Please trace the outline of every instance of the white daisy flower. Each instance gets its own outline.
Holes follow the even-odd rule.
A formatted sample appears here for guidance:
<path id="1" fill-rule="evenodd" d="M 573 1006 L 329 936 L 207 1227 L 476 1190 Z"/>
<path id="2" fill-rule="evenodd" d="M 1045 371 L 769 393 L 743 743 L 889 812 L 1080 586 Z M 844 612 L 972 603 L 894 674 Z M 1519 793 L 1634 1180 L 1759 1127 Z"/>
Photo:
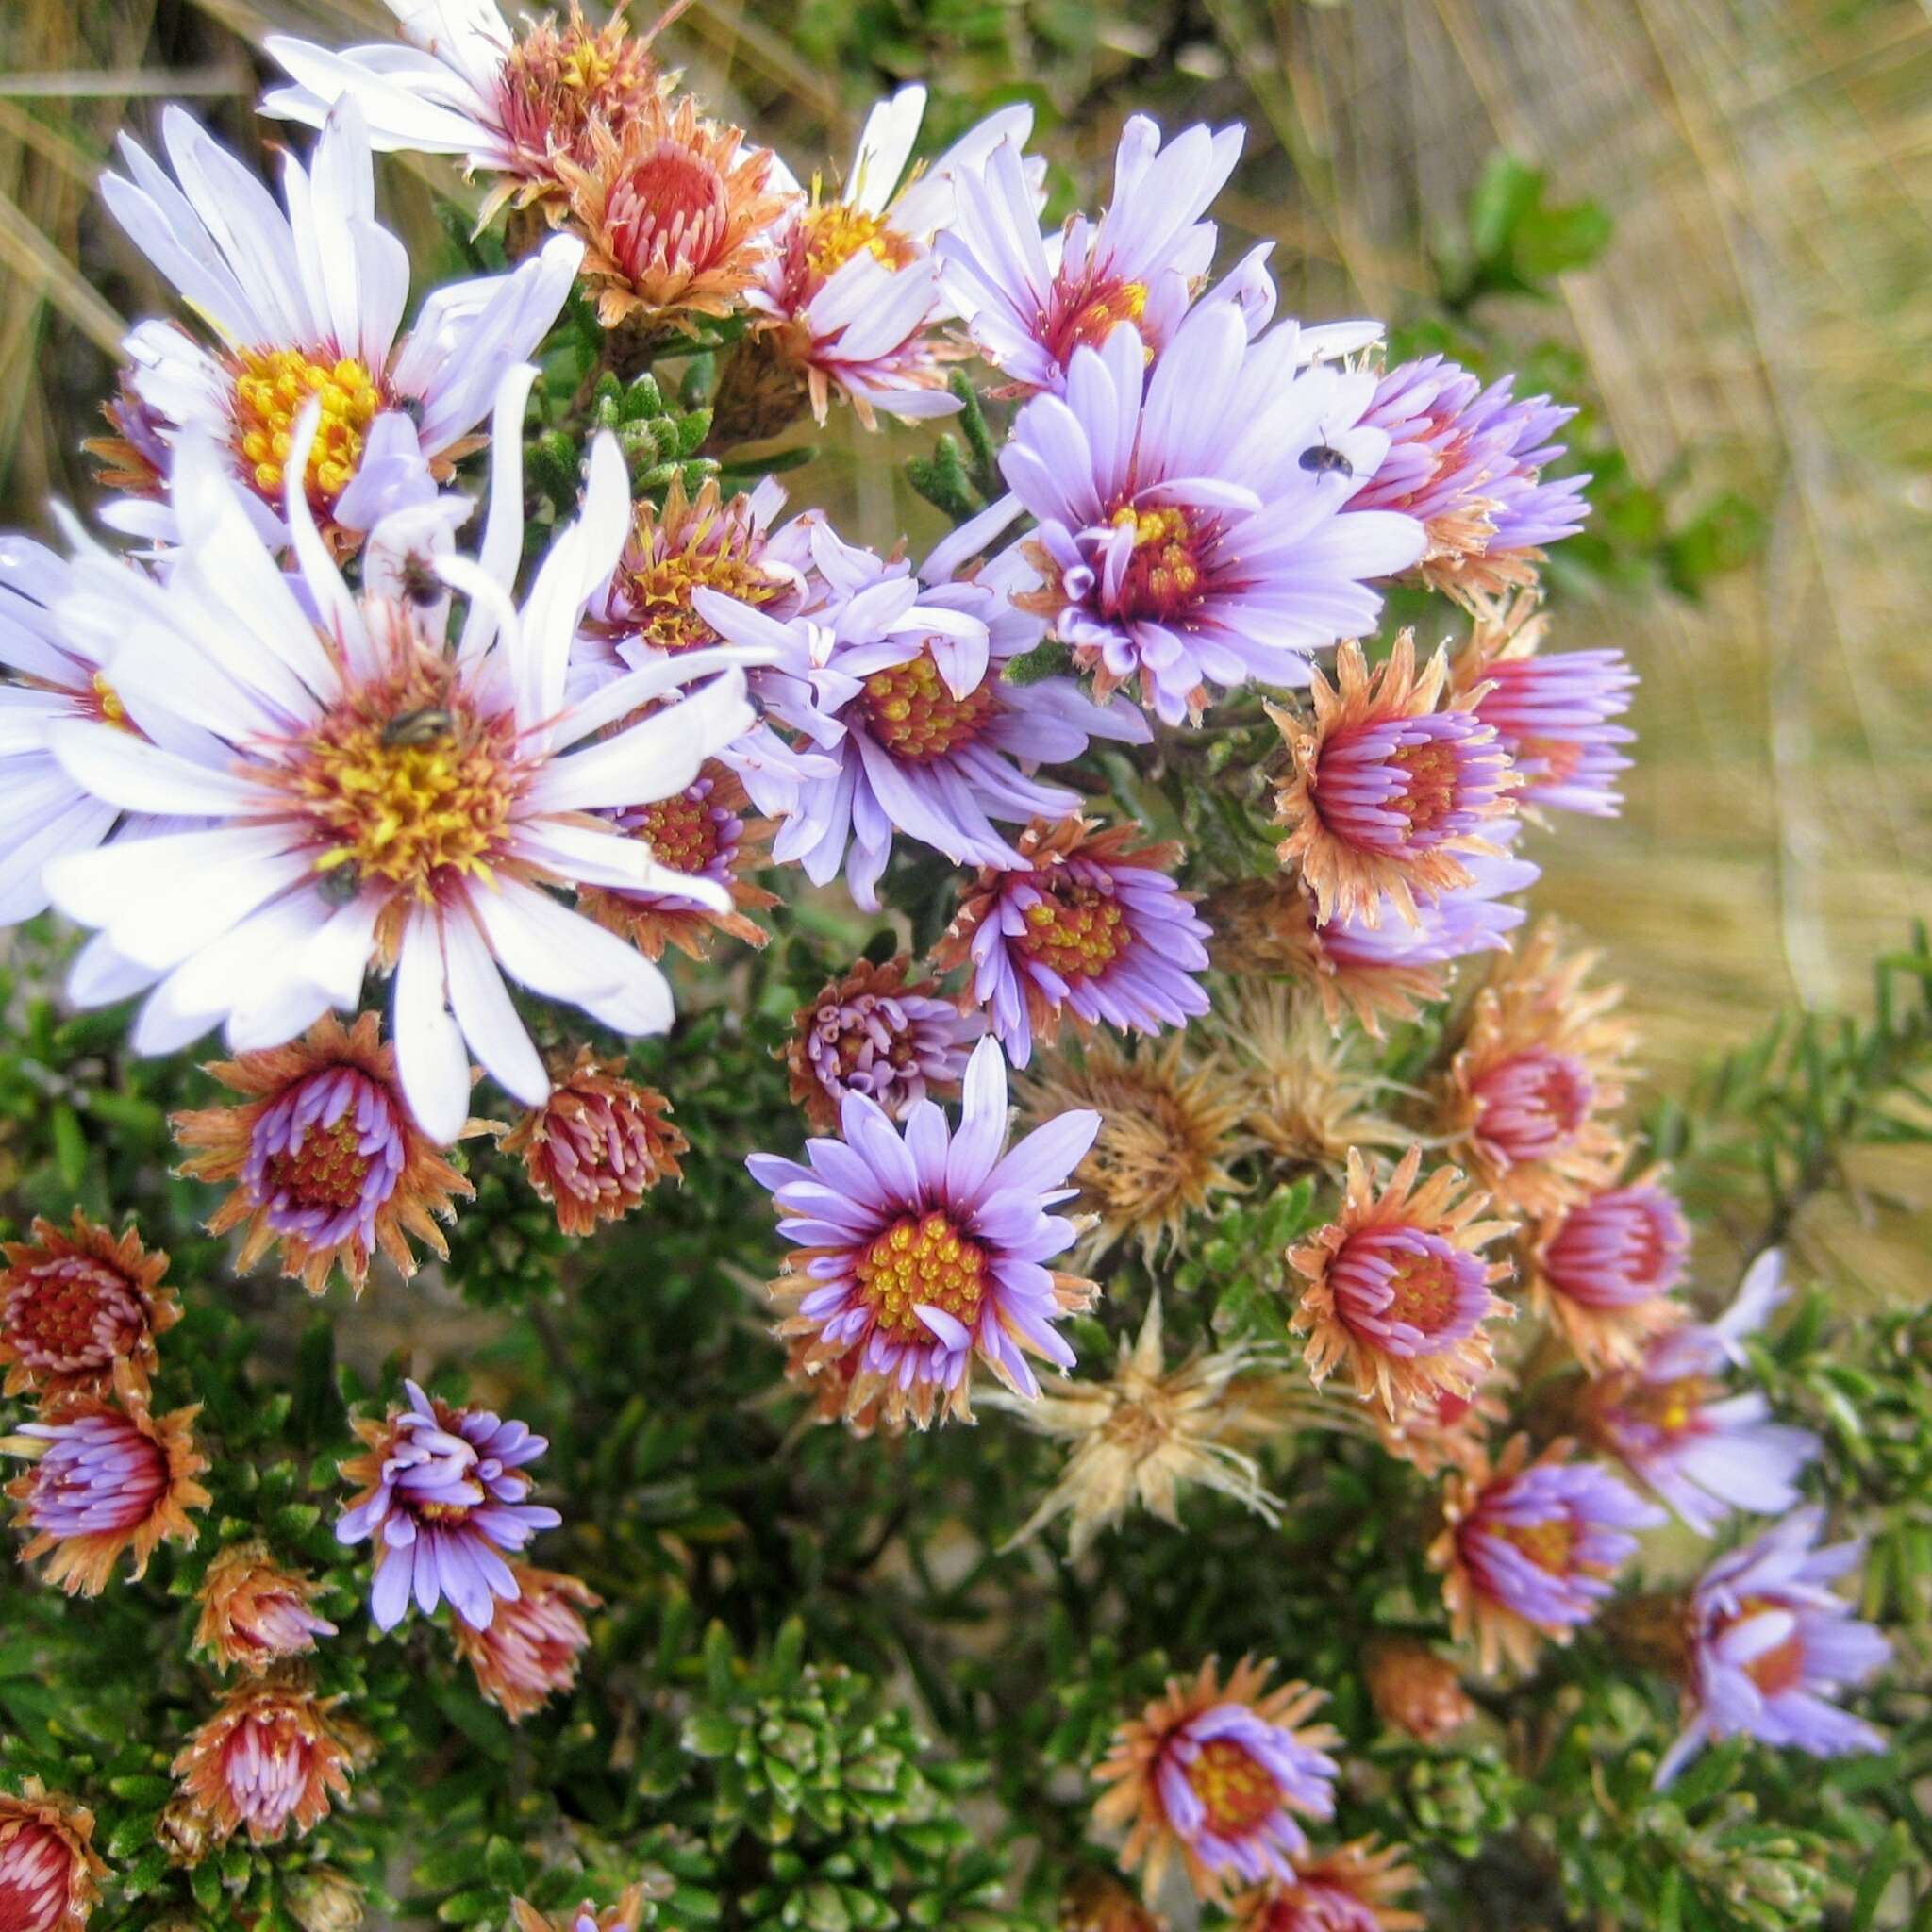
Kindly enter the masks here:
<path id="1" fill-rule="evenodd" d="M 66 853 L 91 850 L 106 837 L 120 816 L 117 808 L 92 798 L 70 777 L 47 748 L 47 727 L 61 719 L 92 718 L 124 724 L 127 717 L 87 647 L 65 641 L 51 608 L 70 588 L 66 562 L 38 543 L 11 536 L 0 540 L 0 665 L 10 676 L 0 688 L 0 824 L 6 826 L 5 847 L 0 850 L 0 924 L 12 924 L 43 910 L 48 902 L 41 875 L 46 862 Z"/>
<path id="2" fill-rule="evenodd" d="M 650 54 L 651 42 L 670 15 L 643 33 L 631 32 L 622 14 L 599 30 L 589 26 L 574 0 L 567 20 L 529 22 L 521 37 L 512 33 L 493 0 L 387 0 L 408 44 L 366 45 L 333 51 L 291 36 L 270 35 L 263 46 L 293 82 L 264 96 L 262 112 L 317 127 L 343 98 L 358 103 L 376 148 L 459 156 L 467 168 L 506 176 L 491 202 L 513 195 L 522 203 L 557 188 L 556 155 L 585 162 L 584 143 L 593 120 L 618 130 L 642 102 L 664 92 L 670 84 Z"/>
<path id="3" fill-rule="evenodd" d="M 724 890 L 657 866 L 644 848 L 593 814 L 673 796 L 752 722 L 739 650 L 691 651 L 567 700 L 573 641 L 587 599 L 608 575 L 630 525 L 626 472 L 614 438 L 597 439 L 582 516 L 555 539 L 520 611 L 510 596 L 524 539 L 520 422 L 535 371 L 525 365 L 505 378 L 496 404 L 491 512 L 475 558 L 447 555 L 419 530 L 377 530 L 371 545 L 398 593 L 348 591 L 296 483 L 284 496 L 298 574 L 291 584 L 248 519 L 241 489 L 206 441 L 179 444 L 172 488 L 181 541 L 164 581 L 142 578 L 82 541 L 55 619 L 75 649 L 92 651 L 131 715 L 169 721 L 144 740 L 97 721 L 55 721 L 46 738 L 65 772 L 106 807 L 202 819 L 204 826 L 63 857 L 44 874 L 56 908 L 100 932 L 79 958 L 69 991 L 88 1005 L 152 987 L 130 1035 L 137 1052 L 173 1052 L 220 1022 L 234 1051 L 271 1046 L 296 1035 L 330 1006 L 353 1009 L 371 966 L 393 972 L 393 1034 L 404 1090 L 424 1130 L 448 1142 L 466 1117 L 471 1054 L 518 1099 L 537 1105 L 550 1091 L 544 1065 L 509 1001 L 503 974 L 633 1036 L 668 1028 L 673 1008 L 665 977 L 641 955 L 552 896 L 558 884 L 675 891 L 728 910 Z M 413 593 L 412 557 L 469 600 L 460 632 L 446 641 L 441 600 Z M 299 477 L 321 414 L 312 403 L 297 421 L 290 465 Z M 629 724 L 641 708 L 700 676 L 710 679 L 670 709 Z"/>
<path id="4" fill-rule="evenodd" d="M 959 407 L 944 387 L 944 359 L 928 331 L 954 313 L 942 291 L 932 241 L 954 216 L 956 177 L 980 168 L 1002 141 L 1022 145 L 1031 131 L 1032 110 L 1024 103 L 1000 109 L 972 129 L 929 169 L 908 169 L 926 104 L 926 89 L 912 84 L 874 107 L 867 120 L 841 194 L 830 199 L 816 176 L 808 194 L 779 162 L 773 185 L 796 196 L 796 208 L 776 225 L 765 280 L 749 296 L 785 357 L 804 369 L 814 415 L 823 423 L 833 391 L 845 394 L 867 427 L 878 411 L 908 418 L 950 413 Z"/>
<path id="5" fill-rule="evenodd" d="M 174 322 L 144 321 L 128 335 L 129 380 L 148 425 L 171 449 L 185 438 L 206 438 L 246 488 L 250 521 L 271 541 L 289 541 L 279 511 L 296 417 L 313 399 L 321 413 L 307 469 L 308 504 L 340 552 L 391 510 L 425 502 L 488 412 L 506 370 L 528 358 L 554 324 L 583 254 L 578 242 L 558 236 L 511 274 L 446 286 L 430 294 L 412 331 L 398 334 L 410 290 L 406 246 L 375 220 L 373 157 L 358 106 L 349 101 L 328 118 L 308 169 L 291 155 L 283 166 L 283 205 L 179 108 L 167 109 L 161 132 L 175 179 L 127 135 L 120 142 L 127 175 L 105 175 L 101 190 L 111 212 L 215 338 L 208 347 Z M 165 542 L 175 538 L 167 504 L 137 499 L 110 507 L 104 519 L 115 527 Z"/>

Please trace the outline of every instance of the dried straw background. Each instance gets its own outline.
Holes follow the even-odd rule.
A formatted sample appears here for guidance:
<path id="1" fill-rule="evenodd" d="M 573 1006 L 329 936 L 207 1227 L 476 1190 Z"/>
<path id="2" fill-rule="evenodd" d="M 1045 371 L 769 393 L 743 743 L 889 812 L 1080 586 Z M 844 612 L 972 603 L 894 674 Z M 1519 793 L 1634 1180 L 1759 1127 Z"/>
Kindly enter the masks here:
<path id="1" fill-rule="evenodd" d="M 1924 641 L 1932 526 L 1932 19 L 1908 0 L 1133 0 L 1100 18 L 1089 49 L 1057 54 L 1035 31 L 1047 0 L 1007 0 L 1001 44 L 940 49 L 950 76 L 967 86 L 1037 75 L 1067 117 L 1050 140 L 1075 173 L 1097 168 L 1125 108 L 1151 95 L 1164 111 L 1243 116 L 1255 129 L 1229 226 L 1277 237 L 1288 301 L 1304 313 L 1403 313 L 1427 286 L 1425 243 L 1460 208 L 1485 155 L 1501 145 L 1547 168 L 1561 198 L 1595 197 L 1618 225 L 1607 259 L 1564 282 L 1559 314 L 1524 309 L 1522 330 L 1574 340 L 1611 427 L 1644 482 L 1740 490 L 1770 513 L 1771 541 L 1696 608 L 1667 599 L 1564 607 L 1567 642 L 1622 642 L 1642 669 L 1641 758 L 1624 819 L 1545 841 L 1545 901 L 1602 941 L 1650 1033 L 1650 1066 L 1665 1086 L 1789 1003 L 1859 1006 L 1869 959 L 1932 907 L 1932 656 Z M 160 300 L 133 251 L 99 219 L 90 186 L 118 126 L 150 125 L 159 97 L 182 94 L 244 142 L 257 74 L 248 43 L 279 26 L 339 41 L 385 31 L 377 0 L 0 0 L 0 515 L 37 526 L 49 493 L 88 493 L 73 449 L 107 380 L 121 320 Z M 798 159 L 843 152 L 879 73 L 829 75 L 787 42 L 788 8 L 698 0 L 669 42 L 708 92 L 734 100 Z M 1921 1243 L 1868 1241 L 1855 1214 L 1832 1213 L 1808 1235 L 1887 1290 L 1924 1294 Z M 846 454 L 830 475 L 882 522 L 906 512 L 883 469 Z M 426 187 L 397 170 L 386 192 L 404 231 L 429 237 Z M 1932 1205 L 1932 1176 L 1894 1160 L 1861 1176 L 1922 1208 Z"/>

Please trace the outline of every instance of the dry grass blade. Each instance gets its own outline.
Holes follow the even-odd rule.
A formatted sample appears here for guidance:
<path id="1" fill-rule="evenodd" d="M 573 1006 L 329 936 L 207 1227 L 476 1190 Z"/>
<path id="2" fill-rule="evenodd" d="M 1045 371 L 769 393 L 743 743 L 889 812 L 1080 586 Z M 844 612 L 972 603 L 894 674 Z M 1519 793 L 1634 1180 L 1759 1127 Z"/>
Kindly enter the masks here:
<path id="1" fill-rule="evenodd" d="M 117 354 L 127 325 L 12 200 L 0 193 L 0 260 L 21 284 L 9 299 L 45 299 L 53 303 L 86 337 L 109 355 Z"/>

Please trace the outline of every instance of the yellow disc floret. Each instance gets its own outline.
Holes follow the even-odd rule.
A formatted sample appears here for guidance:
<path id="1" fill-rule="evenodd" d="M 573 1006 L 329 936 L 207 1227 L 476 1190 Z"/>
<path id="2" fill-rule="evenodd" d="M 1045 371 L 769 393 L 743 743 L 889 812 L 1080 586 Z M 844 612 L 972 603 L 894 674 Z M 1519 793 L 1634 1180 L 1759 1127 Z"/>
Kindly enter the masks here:
<path id="1" fill-rule="evenodd" d="M 1054 881 L 1043 890 L 1048 893 L 1024 908 L 1024 928 L 1016 941 L 1024 951 L 1069 982 L 1097 977 L 1112 963 L 1132 937 L 1118 899 L 1078 880 Z"/>
<path id="2" fill-rule="evenodd" d="M 804 218 L 806 265 L 816 276 L 825 279 L 859 253 L 868 253 L 889 269 L 897 271 L 913 259 L 916 251 L 911 243 L 891 228 L 881 215 L 872 214 L 843 203 L 819 204 L 814 182 L 814 204 Z"/>
<path id="3" fill-rule="evenodd" d="M 855 1263 L 854 1272 L 861 1292 L 872 1308 L 877 1328 L 892 1341 L 929 1341 L 930 1332 L 914 1310 L 921 1306 L 938 1308 L 970 1329 L 974 1326 L 988 1280 L 986 1255 L 976 1242 L 960 1233 L 944 1212 L 934 1210 L 920 1216 L 907 1216 L 874 1239 Z"/>
<path id="4" fill-rule="evenodd" d="M 317 836 L 316 869 L 323 874 L 386 882 L 425 904 L 466 876 L 490 879 L 507 830 L 518 781 L 502 723 L 476 718 L 438 660 L 427 658 L 357 691 L 325 717 L 288 767 L 286 781 Z"/>
<path id="5" fill-rule="evenodd" d="M 366 364 L 357 358 L 334 357 L 326 350 L 242 350 L 237 359 L 233 398 L 234 441 L 254 484 L 266 497 L 279 499 L 296 421 L 312 397 L 321 403 L 321 420 L 309 457 L 306 480 L 312 502 L 330 509 L 358 471 L 366 434 L 384 403 L 379 384 Z"/>
<path id="6" fill-rule="evenodd" d="M 928 763 L 970 743 L 980 736 L 999 704 L 990 677 L 963 698 L 955 698 L 942 682 L 929 646 L 909 661 L 879 671 L 867 677 L 860 701 L 874 737 L 898 758 L 911 763 Z"/>

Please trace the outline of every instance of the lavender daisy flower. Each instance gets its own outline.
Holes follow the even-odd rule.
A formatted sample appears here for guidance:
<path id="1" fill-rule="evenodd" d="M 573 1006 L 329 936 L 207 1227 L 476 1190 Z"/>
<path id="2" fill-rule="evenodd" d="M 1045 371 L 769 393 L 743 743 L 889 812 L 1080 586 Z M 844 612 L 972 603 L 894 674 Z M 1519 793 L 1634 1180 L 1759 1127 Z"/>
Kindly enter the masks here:
<path id="1" fill-rule="evenodd" d="M 1816 1548 L 1824 1519 L 1822 1507 L 1802 1507 L 1749 1544 L 1718 1559 L 1696 1585 L 1690 1599 L 1685 1727 L 1657 1766 L 1654 1783 L 1661 1790 L 1707 1742 L 1742 1735 L 1821 1757 L 1884 1750 L 1885 1739 L 1875 1727 L 1837 1707 L 1830 1700 L 1840 1686 L 1858 1683 L 1886 1664 L 1891 1646 L 1877 1627 L 1857 1619 L 1829 1586 L 1858 1564 L 1863 1545 L 1856 1541 Z"/>
<path id="2" fill-rule="evenodd" d="M 543 1454 L 548 1441 L 489 1411 L 457 1408 L 429 1397 L 416 1381 L 404 1382 L 408 1405 L 380 1421 L 358 1420 L 354 1425 L 367 1450 L 341 1464 L 344 1477 L 362 1486 L 337 1522 L 337 1538 L 346 1545 L 370 1540 L 380 1547 L 370 1608 L 379 1629 L 391 1630 L 407 1613 L 411 1599 L 428 1616 L 446 1595 L 459 1617 L 476 1629 L 490 1626 L 497 1599 L 515 1600 L 520 1591 L 504 1555 L 519 1553 L 536 1532 L 561 1523 L 556 1509 L 525 1501 L 533 1484 L 521 1467 Z"/>
<path id="3" fill-rule="evenodd" d="M 1099 820 L 1070 817 L 1057 824 L 1035 822 L 1021 838 L 1017 865 L 987 869 L 963 894 L 954 922 L 931 956 L 943 971 L 972 964 L 971 999 L 987 1012 L 988 1025 L 1019 1068 L 1027 1065 L 1035 1038 L 1051 1041 L 1065 1012 L 1086 1029 L 1101 1024 L 1150 1035 L 1207 1012 L 1209 1001 L 1196 975 L 1209 964 L 1205 941 L 1209 933 L 1170 874 L 1181 857 L 1177 843 L 1137 846 L 1138 825 L 1102 827 Z"/>
<path id="4" fill-rule="evenodd" d="M 1770 1404 L 1759 1390 L 1725 1397 L 1720 1378 L 1726 1367 L 1742 1361 L 1741 1338 L 1757 1330 L 1787 1296 L 1780 1255 L 1773 1249 L 1748 1271 L 1728 1311 L 1712 1324 L 1685 1323 L 1651 1340 L 1637 1368 L 1594 1378 L 1585 1391 L 1586 1428 L 1600 1447 L 1614 1455 L 1693 1530 L 1711 1536 L 1728 1511 L 1778 1515 L 1801 1501 L 1795 1479 L 1819 1450 L 1818 1439 L 1806 1429 L 1770 1421 Z"/>
<path id="5" fill-rule="evenodd" d="M 760 1153 L 746 1163 L 784 1213 L 778 1231 L 800 1246 L 772 1293 L 792 1310 L 776 1332 L 808 1340 L 806 1367 L 851 1364 L 848 1415 L 880 1401 L 886 1421 L 929 1425 L 937 1414 L 971 1421 L 971 1373 L 975 1357 L 1008 1389 L 1029 1400 L 1040 1393 L 1029 1354 L 1066 1370 L 1075 1358 L 1054 1324 L 1091 1304 L 1096 1285 L 1043 1265 L 1074 1243 L 1075 1224 L 1045 1210 L 1067 1196 L 1067 1177 L 1091 1146 L 1102 1122 L 1096 1112 L 1071 1109 L 1036 1129 L 1002 1157 L 1008 1130 L 1008 1070 L 996 1043 L 983 1040 L 968 1063 L 959 1125 L 952 1133 L 935 1102 L 915 1101 L 899 1129 L 870 1097 L 848 1092 L 841 1107 L 841 1139 L 808 1141 L 805 1164 Z"/>
<path id="6" fill-rule="evenodd" d="M 1524 1670 L 1532 1662 L 1540 1635 L 1562 1643 L 1592 1618 L 1612 1591 L 1614 1574 L 1638 1545 L 1630 1531 L 1659 1524 L 1666 1517 L 1599 1466 L 1570 1461 L 1571 1442 L 1557 1441 L 1531 1462 L 1526 1437 L 1518 1436 L 1491 1472 L 1486 1460 L 1449 1476 L 1444 1494 L 1445 1528 L 1428 1552 L 1431 1565 L 1445 1572 L 1444 1595 L 1457 1638 L 1476 1637 L 1482 1671 L 1493 1674 L 1500 1657 Z"/>
<path id="7" fill-rule="evenodd" d="M 1471 638 L 1451 669 L 1449 704 L 1470 708 L 1480 722 L 1492 728 L 1521 780 L 1513 801 L 1520 806 L 1613 817 L 1622 807 L 1616 778 L 1631 762 L 1619 749 L 1634 741 L 1634 732 L 1612 722 L 1628 710 L 1637 679 L 1622 651 L 1610 649 L 1539 655 L 1548 622 L 1534 592 L 1523 591 L 1505 602 L 1480 603 Z"/>
<path id="8" fill-rule="evenodd" d="M 1144 743 L 1148 728 L 1129 705 L 1094 703 L 1064 677 L 1014 686 L 1004 681 L 1005 665 L 1038 643 L 1044 625 L 1015 604 L 1039 583 L 1018 556 L 1006 552 L 969 581 L 950 581 L 948 565 L 963 552 L 958 537 L 929 558 L 920 575 L 841 545 L 826 533 L 819 547 L 839 587 L 834 600 L 789 626 L 707 591 L 696 593 L 697 607 L 724 638 L 777 655 L 779 667 L 801 666 L 811 694 L 809 713 L 790 707 L 782 693 L 767 699 L 775 714 L 812 735 L 833 761 L 825 775 L 806 777 L 773 849 L 777 861 L 798 860 L 814 883 L 825 884 L 842 869 L 855 903 L 876 910 L 876 887 L 900 832 L 930 846 L 958 864 L 1008 866 L 1023 860 L 993 822 L 1061 816 L 1078 806 L 1078 795 L 1033 777 L 1037 766 L 1077 758 L 1093 737 Z"/>
<path id="9" fill-rule="evenodd" d="M 1048 571 L 1056 633 L 1094 675 L 1099 695 L 1136 680 L 1141 701 L 1172 724 L 1201 714 L 1210 685 L 1306 683 L 1308 652 L 1374 629 L 1381 601 L 1367 580 L 1405 571 L 1424 555 L 1424 530 L 1407 516 L 1353 508 L 1350 501 L 1387 452 L 1386 432 L 1360 425 L 1373 378 L 1308 366 L 1297 325 L 1283 322 L 1253 343 L 1235 303 L 1203 304 L 1178 328 L 1146 378 L 1144 338 L 1128 325 L 1115 328 L 1100 349 L 1074 350 L 1065 396 L 1039 395 L 1021 411 L 1000 463 L 1008 484 L 1040 525 L 1030 551 Z"/>
<path id="10" fill-rule="evenodd" d="M 1541 482 L 1541 468 L 1565 454 L 1554 434 L 1577 412 L 1543 397 L 1515 399 L 1510 376 L 1484 388 L 1477 377 L 1443 357 L 1434 356 L 1401 365 L 1383 375 L 1362 423 L 1388 433 L 1390 444 L 1358 499 L 1360 507 L 1402 510 L 1424 523 L 1429 539 L 1422 568 L 1432 587 L 1482 594 L 1533 583 L 1542 546 L 1580 529 L 1589 508 L 1582 493 L 1588 475 Z"/>
<path id="11" fill-rule="evenodd" d="M 1392 970 L 1420 974 L 1476 953 L 1507 950 L 1507 935 L 1525 921 L 1526 909 L 1507 896 L 1526 891 L 1540 877 L 1540 867 L 1507 851 L 1502 854 L 1469 853 L 1462 861 L 1471 882 L 1416 906 L 1417 924 L 1407 924 L 1391 899 L 1384 899 L 1375 924 L 1353 917 L 1336 918 L 1316 927 L 1315 940 L 1322 964 L 1342 977 Z M 1513 836 L 1514 828 L 1505 825 L 1501 832 Z M 1441 990 L 1425 997 L 1441 997 Z"/>
<path id="12" fill-rule="evenodd" d="M 1159 128 L 1144 115 L 1127 121 L 1117 150 L 1113 199 L 1096 224 L 1078 214 L 1070 219 L 1055 251 L 1039 231 L 1037 193 L 1014 141 L 1002 141 L 980 167 L 958 171 L 952 222 L 937 240 L 947 291 L 983 355 L 1025 389 L 1059 391 L 1077 346 L 1100 346 L 1120 324 L 1132 324 L 1158 349 L 1187 312 L 1193 284 L 1211 265 L 1216 238 L 1215 225 L 1200 219 L 1234 169 L 1242 146 L 1243 129 L 1191 126 L 1162 148 Z"/>

